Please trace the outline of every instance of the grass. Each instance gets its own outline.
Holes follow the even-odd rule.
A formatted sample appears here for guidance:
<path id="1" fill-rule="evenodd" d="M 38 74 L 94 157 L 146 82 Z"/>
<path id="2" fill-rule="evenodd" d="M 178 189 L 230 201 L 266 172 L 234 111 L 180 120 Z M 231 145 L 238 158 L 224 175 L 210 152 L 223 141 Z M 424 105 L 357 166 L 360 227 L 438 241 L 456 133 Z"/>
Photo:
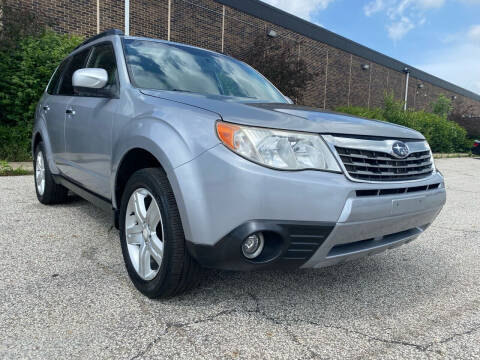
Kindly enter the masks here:
<path id="1" fill-rule="evenodd" d="M 19 168 L 13 169 L 11 165 L 8 162 L 4 161 L 0 161 L 0 176 L 15 176 L 32 175 L 33 171 L 25 169 L 24 169 L 20 166 Z"/>

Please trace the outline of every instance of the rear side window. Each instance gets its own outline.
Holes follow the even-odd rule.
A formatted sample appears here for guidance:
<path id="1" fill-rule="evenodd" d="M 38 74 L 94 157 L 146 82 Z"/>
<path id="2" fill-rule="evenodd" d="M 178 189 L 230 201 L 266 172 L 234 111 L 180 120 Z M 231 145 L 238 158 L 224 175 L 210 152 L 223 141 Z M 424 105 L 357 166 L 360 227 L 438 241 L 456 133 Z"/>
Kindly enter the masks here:
<path id="1" fill-rule="evenodd" d="M 61 76 L 62 74 L 69 62 L 69 59 L 66 59 L 58 66 L 49 83 L 47 89 L 47 93 L 51 95 L 56 94 Z"/>
<path id="2" fill-rule="evenodd" d="M 79 69 L 83 68 L 86 62 L 87 57 L 91 49 L 87 49 L 73 56 L 73 57 L 63 75 L 62 80 L 58 94 L 61 95 L 73 96 L 74 92 L 72 82 L 72 77 L 74 72 Z"/>
<path id="3" fill-rule="evenodd" d="M 101 68 L 106 70 L 108 74 L 108 81 L 107 86 L 112 86 L 116 85 L 117 79 L 117 68 L 115 56 L 113 46 L 110 44 L 104 44 L 97 46 L 93 50 L 86 68 Z"/>

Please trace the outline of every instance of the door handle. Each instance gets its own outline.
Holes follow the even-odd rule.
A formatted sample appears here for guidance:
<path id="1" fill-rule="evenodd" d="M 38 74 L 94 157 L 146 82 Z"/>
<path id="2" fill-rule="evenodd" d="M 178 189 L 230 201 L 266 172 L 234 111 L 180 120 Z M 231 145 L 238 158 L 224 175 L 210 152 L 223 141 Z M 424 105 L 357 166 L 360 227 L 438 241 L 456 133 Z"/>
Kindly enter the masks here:
<path id="1" fill-rule="evenodd" d="M 71 116 L 75 115 L 75 110 L 71 109 L 66 109 L 66 114 L 73 115 Z"/>
<path id="2" fill-rule="evenodd" d="M 43 108 L 44 111 L 49 111 L 50 109 L 51 108 L 47 105 L 44 105 Z"/>

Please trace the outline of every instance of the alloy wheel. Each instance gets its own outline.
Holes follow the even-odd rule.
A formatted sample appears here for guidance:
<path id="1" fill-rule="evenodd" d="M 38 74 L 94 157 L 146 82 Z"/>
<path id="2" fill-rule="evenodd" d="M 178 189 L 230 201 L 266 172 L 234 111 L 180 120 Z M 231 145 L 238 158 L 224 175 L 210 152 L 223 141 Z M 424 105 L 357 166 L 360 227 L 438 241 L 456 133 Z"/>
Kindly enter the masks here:
<path id="1" fill-rule="evenodd" d="M 162 218 L 159 206 L 152 194 L 146 188 L 139 188 L 132 193 L 128 202 L 125 219 L 125 232 L 127 247 L 131 262 L 139 277 L 144 280 L 152 280 L 158 273 L 162 263 L 164 248 L 164 235 Z"/>
<path id="2" fill-rule="evenodd" d="M 35 179 L 37 190 L 40 196 L 44 195 L 45 187 L 45 165 L 42 151 L 38 151 L 36 159 L 35 168 Z"/>

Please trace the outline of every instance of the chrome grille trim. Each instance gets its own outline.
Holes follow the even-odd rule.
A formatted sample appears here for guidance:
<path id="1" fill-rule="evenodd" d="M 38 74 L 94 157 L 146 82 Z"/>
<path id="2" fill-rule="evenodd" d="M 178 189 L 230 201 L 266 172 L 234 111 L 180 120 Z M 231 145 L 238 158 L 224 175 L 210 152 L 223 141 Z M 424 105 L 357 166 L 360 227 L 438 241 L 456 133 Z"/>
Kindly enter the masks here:
<path id="1" fill-rule="evenodd" d="M 398 158 L 393 155 L 392 146 L 398 139 L 357 138 L 328 135 L 324 135 L 323 137 L 330 147 L 348 178 L 354 181 L 374 183 L 399 182 L 403 182 L 424 180 L 433 175 L 435 171 L 431 152 L 427 142 L 422 140 L 418 141 L 412 140 L 408 140 L 404 141 L 410 150 L 410 154 L 406 158 L 402 159 Z"/>

